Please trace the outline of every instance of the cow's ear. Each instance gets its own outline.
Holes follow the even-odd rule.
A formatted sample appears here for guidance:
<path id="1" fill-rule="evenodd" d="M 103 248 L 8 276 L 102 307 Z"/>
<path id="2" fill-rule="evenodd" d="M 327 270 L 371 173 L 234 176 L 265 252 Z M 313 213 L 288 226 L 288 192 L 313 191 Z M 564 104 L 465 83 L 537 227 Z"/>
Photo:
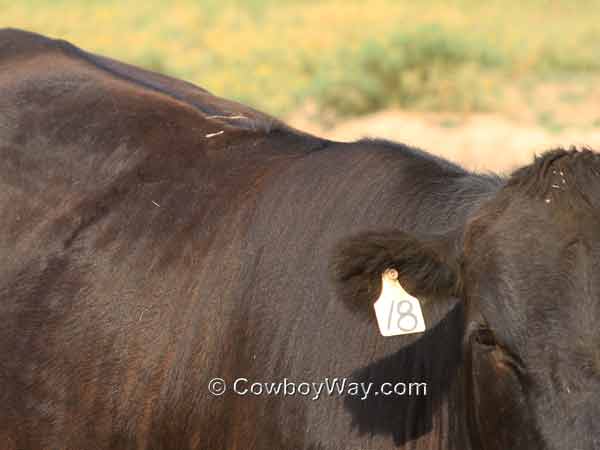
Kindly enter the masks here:
<path id="1" fill-rule="evenodd" d="M 434 298 L 440 296 L 460 296 L 461 285 L 458 259 L 451 240 L 444 236 L 418 237 L 399 231 L 366 232 L 344 240 L 337 245 L 331 263 L 331 269 L 340 297 L 352 310 L 364 310 L 372 305 L 380 293 L 381 287 L 381 276 L 387 268 L 398 270 L 400 283 L 406 291 L 418 298 Z"/>

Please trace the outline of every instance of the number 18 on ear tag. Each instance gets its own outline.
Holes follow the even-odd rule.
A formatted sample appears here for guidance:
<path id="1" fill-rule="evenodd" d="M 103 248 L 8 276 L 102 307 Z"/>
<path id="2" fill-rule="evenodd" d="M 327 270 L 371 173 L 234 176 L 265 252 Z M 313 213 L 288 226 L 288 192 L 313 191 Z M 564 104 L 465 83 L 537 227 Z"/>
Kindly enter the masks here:
<path id="1" fill-rule="evenodd" d="M 375 311 L 379 328 L 382 336 L 393 336 L 424 332 L 426 328 L 419 300 L 409 294 L 403 289 L 398 280 L 398 272 L 394 269 L 387 269 L 382 275 L 382 288 L 381 293 L 378 299 L 374 304 Z"/>

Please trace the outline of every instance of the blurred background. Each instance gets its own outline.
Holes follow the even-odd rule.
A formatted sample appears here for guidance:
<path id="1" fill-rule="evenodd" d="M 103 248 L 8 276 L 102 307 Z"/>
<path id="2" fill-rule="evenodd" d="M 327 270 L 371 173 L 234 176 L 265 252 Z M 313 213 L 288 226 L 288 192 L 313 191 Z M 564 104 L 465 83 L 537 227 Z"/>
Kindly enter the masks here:
<path id="1" fill-rule="evenodd" d="M 352 140 L 363 136 L 382 137 L 415 145 L 462 163 L 471 169 L 507 171 L 531 160 L 532 155 L 556 146 L 585 145 L 600 148 L 600 0 L 368 0 L 145 0 L 0 0 L 0 26 L 16 27 L 67 40 L 87 50 L 187 80 L 223 97 L 237 100 L 285 120 L 297 128 L 340 140 Z"/>

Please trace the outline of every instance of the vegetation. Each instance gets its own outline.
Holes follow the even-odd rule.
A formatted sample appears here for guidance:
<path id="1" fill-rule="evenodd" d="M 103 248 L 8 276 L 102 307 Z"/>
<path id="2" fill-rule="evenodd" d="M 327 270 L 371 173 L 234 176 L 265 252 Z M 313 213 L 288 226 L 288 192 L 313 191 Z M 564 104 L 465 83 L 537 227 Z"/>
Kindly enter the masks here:
<path id="1" fill-rule="evenodd" d="M 337 115 L 355 115 L 390 106 L 427 110 L 469 111 L 499 109 L 505 87 L 517 80 L 543 80 L 552 77 L 584 73 L 593 76 L 600 72 L 600 0 L 421 0 L 278 0 L 149 0 L 145 2 L 130 0 L 0 0 L 0 26 L 19 27 L 68 40 L 84 48 L 191 81 L 219 95 L 236 99 L 277 115 L 289 113 L 310 102 Z"/>

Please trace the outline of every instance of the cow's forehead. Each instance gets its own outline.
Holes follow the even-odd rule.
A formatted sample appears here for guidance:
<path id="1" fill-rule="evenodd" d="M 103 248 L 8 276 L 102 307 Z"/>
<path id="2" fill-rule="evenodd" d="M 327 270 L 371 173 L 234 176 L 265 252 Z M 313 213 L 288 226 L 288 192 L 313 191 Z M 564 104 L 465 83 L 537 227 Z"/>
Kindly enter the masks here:
<path id="1" fill-rule="evenodd" d="M 465 246 L 465 258 L 467 265 L 466 286 L 477 299 L 477 304 L 485 318 L 508 340 L 520 345 L 553 335 L 558 339 L 562 336 L 579 337 L 562 341 L 564 345 L 572 345 L 577 339 L 581 348 L 592 348 L 600 342 L 596 324 L 600 319 L 600 273 L 595 269 L 600 266 L 600 157 L 591 151 L 573 151 L 557 150 L 514 173 L 500 193 L 478 212 L 468 225 Z"/>
<path id="2" fill-rule="evenodd" d="M 509 192 L 521 194 L 535 200 L 542 200 L 548 207 L 559 206 L 568 206 L 575 210 L 600 210 L 600 154 L 596 153 L 589 149 L 577 150 L 556 149 L 536 158 L 533 163 L 515 171 L 508 179 L 506 187 Z"/>
<path id="3" fill-rule="evenodd" d="M 537 159 L 531 164 L 515 171 L 507 180 L 504 186 L 470 218 L 465 231 L 465 245 L 467 254 L 476 247 L 487 251 L 500 250 L 492 247 L 507 247 L 511 250 L 511 243 L 517 242 L 521 245 L 533 245 L 537 239 L 544 245 L 563 244 L 575 239 L 593 241 L 600 240 L 600 155 L 590 150 L 567 150 L 559 149 L 547 153 Z M 523 249 L 516 248 L 517 254 L 523 253 Z"/>

